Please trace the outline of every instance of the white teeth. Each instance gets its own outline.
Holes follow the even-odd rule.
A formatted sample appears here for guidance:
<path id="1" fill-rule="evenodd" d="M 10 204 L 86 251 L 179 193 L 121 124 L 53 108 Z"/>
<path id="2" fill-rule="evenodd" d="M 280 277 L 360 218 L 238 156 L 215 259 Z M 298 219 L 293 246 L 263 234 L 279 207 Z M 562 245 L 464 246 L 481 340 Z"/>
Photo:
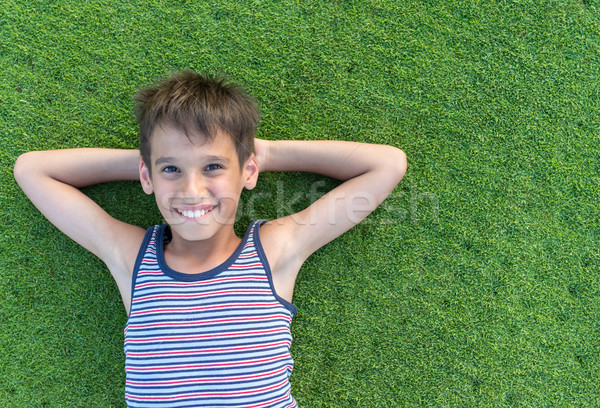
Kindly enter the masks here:
<path id="1" fill-rule="evenodd" d="M 182 210 L 179 212 L 187 218 L 198 218 L 204 216 L 207 212 L 207 211 L 203 209 L 204 210 L 194 210 L 196 211 L 190 210 Z"/>

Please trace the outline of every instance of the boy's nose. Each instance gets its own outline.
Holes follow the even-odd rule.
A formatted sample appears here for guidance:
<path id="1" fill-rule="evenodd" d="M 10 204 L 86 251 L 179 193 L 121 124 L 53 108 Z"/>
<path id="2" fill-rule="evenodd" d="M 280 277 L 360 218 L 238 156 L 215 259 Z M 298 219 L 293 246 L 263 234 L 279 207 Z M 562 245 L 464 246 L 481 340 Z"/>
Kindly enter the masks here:
<path id="1" fill-rule="evenodd" d="M 186 177 L 183 188 L 183 194 L 185 198 L 203 198 L 207 196 L 207 191 L 205 183 L 202 177 L 194 174 L 191 174 Z"/>

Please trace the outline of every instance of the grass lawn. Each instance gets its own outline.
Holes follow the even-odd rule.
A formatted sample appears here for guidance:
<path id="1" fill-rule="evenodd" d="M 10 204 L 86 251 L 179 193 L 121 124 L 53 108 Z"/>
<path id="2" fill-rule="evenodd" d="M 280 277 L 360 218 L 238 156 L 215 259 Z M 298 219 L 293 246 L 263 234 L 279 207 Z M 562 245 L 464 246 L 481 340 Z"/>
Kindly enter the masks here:
<path id="1" fill-rule="evenodd" d="M 123 329 L 127 319 L 115 285 L 102 263 L 57 231 L 28 201 L 12 178 L 12 165 L 19 154 L 29 150 L 76 147 L 137 148 L 137 128 L 131 112 L 135 89 L 180 68 L 227 74 L 232 81 L 241 83 L 257 98 L 263 115 L 257 136 L 269 139 L 337 139 L 393 144 L 408 154 L 409 170 L 397 190 L 365 222 L 314 254 L 300 272 L 295 294 L 293 394 L 302 407 L 599 407 L 600 397 L 600 0 L 497 0 L 229 1 L 4 0 L 0 13 L 0 255 L 0 407 L 124 407 Z M 258 189 L 243 196 L 238 231 L 253 217 L 274 218 L 308 204 L 310 188 L 323 190 L 334 182 L 306 174 L 263 174 Z M 158 210 L 135 182 L 90 187 L 85 190 L 117 218 L 145 227 L 161 221 Z"/>

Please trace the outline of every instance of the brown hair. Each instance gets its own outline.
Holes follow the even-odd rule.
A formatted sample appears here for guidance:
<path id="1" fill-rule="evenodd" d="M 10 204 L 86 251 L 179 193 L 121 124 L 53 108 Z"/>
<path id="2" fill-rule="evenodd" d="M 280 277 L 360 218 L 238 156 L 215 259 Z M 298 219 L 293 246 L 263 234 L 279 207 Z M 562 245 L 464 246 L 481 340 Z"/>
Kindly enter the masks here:
<path id="1" fill-rule="evenodd" d="M 245 92 L 241 86 L 227 83 L 225 79 L 209 76 L 202 76 L 192 70 L 186 70 L 163 79 L 156 85 L 139 90 L 135 97 L 137 103 L 136 116 L 139 124 L 140 140 L 140 152 L 145 164 L 150 168 L 150 159 L 151 151 L 150 138 L 157 126 L 164 125 L 172 126 L 185 133 L 190 139 L 193 133 L 197 132 L 211 141 L 219 131 L 224 131 L 234 142 L 240 166 L 242 166 L 254 150 L 254 137 L 259 118 L 259 111 L 254 99 Z"/>

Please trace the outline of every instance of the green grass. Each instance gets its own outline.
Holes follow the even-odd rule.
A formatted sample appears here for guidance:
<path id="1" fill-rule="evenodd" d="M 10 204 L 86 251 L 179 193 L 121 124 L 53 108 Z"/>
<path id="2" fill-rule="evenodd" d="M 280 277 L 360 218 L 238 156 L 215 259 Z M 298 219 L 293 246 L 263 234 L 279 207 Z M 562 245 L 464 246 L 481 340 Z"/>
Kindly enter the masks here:
<path id="1" fill-rule="evenodd" d="M 409 169 L 399 188 L 367 221 L 313 255 L 299 274 L 294 302 L 300 310 L 293 324 L 295 366 L 292 390 L 301 407 L 593 407 L 600 406 L 600 52 L 600 1 L 519 1 L 261 1 L 43 1 L 5 0 L 0 11 L 0 218 L 4 230 L 0 236 L 0 407 L 123 407 L 124 384 L 123 330 L 126 319 L 118 292 L 103 264 L 59 233 L 30 204 L 11 178 L 15 157 L 28 150 L 88 146 L 135 148 L 137 130 L 131 111 L 134 90 L 177 68 L 222 73 L 245 86 L 258 100 L 263 114 L 258 136 L 271 139 L 339 139 L 394 144 L 408 153 Z M 254 202 L 245 194 L 238 230 L 255 214 L 268 219 L 306 204 L 305 196 L 291 204 L 295 191 L 307 191 L 320 177 L 305 175 L 264 174 Z M 86 189 L 115 216 L 143 227 L 161 221 L 152 201 L 132 182 Z"/>

